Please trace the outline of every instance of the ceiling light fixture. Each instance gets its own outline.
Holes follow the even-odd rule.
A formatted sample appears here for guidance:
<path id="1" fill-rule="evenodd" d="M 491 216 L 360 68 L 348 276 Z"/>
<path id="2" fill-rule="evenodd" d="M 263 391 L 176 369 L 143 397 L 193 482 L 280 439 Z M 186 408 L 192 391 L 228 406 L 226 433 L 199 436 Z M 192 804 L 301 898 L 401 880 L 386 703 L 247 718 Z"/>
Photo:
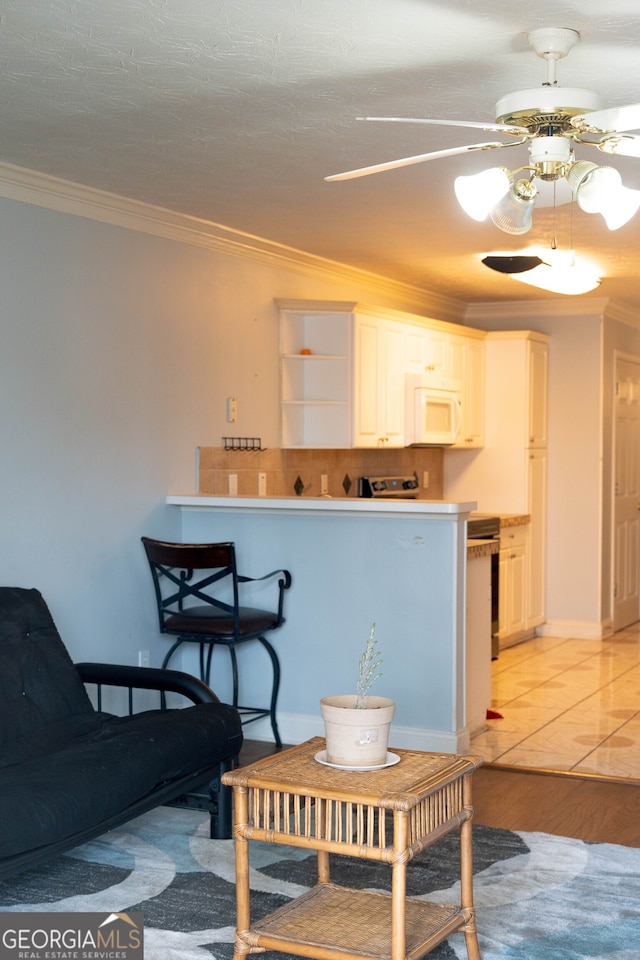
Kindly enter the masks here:
<path id="1" fill-rule="evenodd" d="M 619 174 L 614 168 L 576 160 L 573 145 L 598 149 L 609 155 L 640 158 L 640 134 L 631 132 L 640 130 L 640 103 L 606 108 L 603 98 L 593 91 L 557 86 L 556 63 L 567 55 L 580 38 L 579 32 L 569 28 L 541 28 L 528 32 L 527 38 L 536 55 L 546 62 L 546 79 L 541 88 L 517 91 L 502 97 L 496 104 L 495 121 L 400 117 L 359 117 L 363 121 L 440 125 L 488 131 L 512 139 L 469 144 L 370 165 L 327 177 L 328 181 L 348 180 L 475 151 L 501 150 L 528 145 L 530 161 L 511 170 L 503 166 L 487 169 L 473 176 L 458 177 L 455 181 L 455 191 L 461 206 L 474 220 L 482 221 L 489 217 L 504 232 L 517 236 L 531 229 L 534 205 L 544 206 L 548 186 L 553 186 L 553 203 L 574 200 L 584 212 L 601 214 L 610 230 L 618 229 L 631 218 L 640 206 L 640 191 L 624 187 Z"/>
<path id="2" fill-rule="evenodd" d="M 519 255 L 493 253 L 482 258 L 482 263 L 490 268 L 509 275 L 515 280 L 554 293 L 565 295 L 580 295 L 596 289 L 600 283 L 599 269 L 587 261 L 577 259 L 573 250 L 564 251 L 552 248 L 544 249 L 535 248 L 525 251 Z"/>
<path id="3" fill-rule="evenodd" d="M 640 190 L 624 187 L 618 170 L 609 166 L 600 166 L 590 161 L 575 161 L 568 141 L 559 141 L 568 148 L 568 157 L 561 159 L 540 159 L 541 154 L 532 148 L 541 146 L 541 139 L 531 143 L 532 166 L 519 170 L 529 170 L 529 178 L 515 179 L 517 171 L 511 172 L 503 167 L 487 169 L 478 174 L 458 177 L 454 182 L 455 193 L 461 207 L 468 215 L 479 221 L 489 216 L 495 225 L 505 233 L 519 235 L 528 232 L 532 225 L 534 207 L 539 191 L 533 179 L 538 177 L 545 182 L 565 179 L 579 208 L 585 212 L 601 214 L 609 230 L 616 230 L 628 222 L 640 207 Z"/>
<path id="4" fill-rule="evenodd" d="M 607 166 L 599 166 L 587 161 L 581 161 L 573 164 L 566 178 L 575 196 L 579 207 L 587 213 L 601 213 L 610 231 L 618 229 L 632 218 L 640 206 L 640 191 L 623 186 L 619 172 L 614 168 Z"/>
<path id="5" fill-rule="evenodd" d="M 544 262 L 539 256 L 535 255 L 489 254 L 482 259 L 482 263 L 490 268 L 502 273 L 508 274 L 521 273 L 531 270 L 538 266 Z"/>

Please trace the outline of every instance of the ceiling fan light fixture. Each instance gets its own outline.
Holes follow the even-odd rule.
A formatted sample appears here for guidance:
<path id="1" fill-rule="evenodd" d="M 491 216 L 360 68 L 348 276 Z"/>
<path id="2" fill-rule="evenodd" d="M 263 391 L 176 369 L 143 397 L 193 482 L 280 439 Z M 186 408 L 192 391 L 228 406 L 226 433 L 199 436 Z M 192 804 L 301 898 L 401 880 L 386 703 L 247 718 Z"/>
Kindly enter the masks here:
<path id="1" fill-rule="evenodd" d="M 568 139 L 556 136 L 540 136 L 530 142 L 529 149 L 530 161 L 535 170 L 535 175 L 544 181 L 555 181 L 565 176 L 574 159 L 571 143 Z"/>
<path id="2" fill-rule="evenodd" d="M 529 231 L 532 225 L 533 210 L 537 196 L 537 189 L 531 181 L 522 179 L 512 184 L 509 190 L 490 210 L 491 221 L 503 232 L 513 235 L 521 235 Z"/>
<path id="3" fill-rule="evenodd" d="M 453 183 L 457 199 L 464 212 L 473 219 L 479 222 L 484 221 L 495 204 L 506 194 L 510 187 L 510 177 L 508 171 L 502 167 L 488 168 L 476 175 L 458 176 Z"/>
<path id="4" fill-rule="evenodd" d="M 607 205 L 610 198 L 615 195 L 622 185 L 620 174 L 615 168 L 606 166 L 598 166 L 588 172 L 580 181 L 575 191 L 576 200 L 580 209 L 588 213 L 601 213 Z"/>
<path id="5" fill-rule="evenodd" d="M 586 213 L 601 213 L 609 230 L 616 230 L 629 221 L 635 214 L 640 206 L 640 192 L 623 186 L 619 171 L 612 167 L 598 165 L 588 162 L 582 161 L 573 165 L 567 177 L 575 196 L 579 207 Z"/>
<path id="6" fill-rule="evenodd" d="M 621 184 L 616 193 L 608 198 L 606 205 L 600 212 L 604 219 L 608 229 L 612 231 L 618 229 L 629 221 L 635 214 L 640 206 L 640 191 L 628 188 Z"/>

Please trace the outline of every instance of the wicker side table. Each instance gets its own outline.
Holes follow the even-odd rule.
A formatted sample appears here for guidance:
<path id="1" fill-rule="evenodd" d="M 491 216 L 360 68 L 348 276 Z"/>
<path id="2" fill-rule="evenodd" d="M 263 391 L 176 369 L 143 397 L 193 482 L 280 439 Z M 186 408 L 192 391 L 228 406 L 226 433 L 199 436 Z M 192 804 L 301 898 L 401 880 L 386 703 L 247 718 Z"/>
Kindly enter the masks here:
<path id="1" fill-rule="evenodd" d="M 237 923 L 234 960 L 242 960 L 247 954 L 272 950 L 320 960 L 418 960 L 457 929 L 464 932 L 469 960 L 480 960 L 473 907 L 471 825 L 471 779 L 482 758 L 397 750 L 399 764 L 374 772 L 337 770 L 320 764 L 313 758 L 326 744 L 318 737 L 300 745 L 223 775 L 223 781 L 233 787 L 236 866 Z M 310 891 L 253 924 L 250 917 L 249 846 L 251 839 L 317 850 L 318 882 Z M 456 828 L 460 831 L 461 904 L 455 905 L 434 904 L 406 898 L 406 865 L 417 853 Z M 388 863 L 392 872 L 392 894 L 375 893 L 338 886 L 330 881 L 330 852 Z"/>

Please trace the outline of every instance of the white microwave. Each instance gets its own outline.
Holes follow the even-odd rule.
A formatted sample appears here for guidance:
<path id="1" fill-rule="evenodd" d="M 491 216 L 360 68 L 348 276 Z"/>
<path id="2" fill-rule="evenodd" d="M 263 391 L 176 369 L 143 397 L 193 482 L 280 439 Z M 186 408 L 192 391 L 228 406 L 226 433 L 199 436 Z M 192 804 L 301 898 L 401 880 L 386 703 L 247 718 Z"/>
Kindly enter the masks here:
<path id="1" fill-rule="evenodd" d="M 405 442 L 407 446 L 451 446 L 456 442 L 462 423 L 461 387 L 458 380 L 440 380 L 436 386 L 430 377 L 417 374 L 408 374 L 406 378 L 405 419 L 406 437 Z"/>

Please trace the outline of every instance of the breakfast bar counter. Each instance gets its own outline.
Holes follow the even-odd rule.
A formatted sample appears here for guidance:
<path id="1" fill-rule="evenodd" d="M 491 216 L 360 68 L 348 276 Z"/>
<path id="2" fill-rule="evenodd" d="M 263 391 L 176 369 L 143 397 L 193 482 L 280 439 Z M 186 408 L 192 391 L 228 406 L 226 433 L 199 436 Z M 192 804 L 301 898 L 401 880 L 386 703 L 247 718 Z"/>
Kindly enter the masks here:
<path id="1" fill-rule="evenodd" d="M 476 503 L 428 500 L 388 501 L 355 498 L 259 497 L 172 495 L 165 502 L 179 512 L 178 534 L 173 539 L 189 542 L 235 541 L 240 572 L 252 577 L 268 569 L 288 568 L 294 581 L 285 603 L 286 622 L 274 638 L 281 661 L 282 682 L 278 706 L 279 726 L 285 742 L 297 743 L 323 733 L 319 702 L 325 695 L 350 692 L 355 688 L 359 658 L 374 622 L 382 661 L 382 675 L 374 691 L 397 701 L 391 741 L 401 748 L 464 754 L 469 747 L 465 694 L 466 678 L 466 635 L 467 519 Z M 246 699 L 257 696 L 266 664 L 247 649 L 251 659 L 241 667 Z M 223 699 L 230 695 L 225 690 L 227 664 L 217 676 L 214 656 L 214 687 Z M 195 652 L 184 651 L 181 668 L 196 673 Z M 258 723 L 252 726 L 252 736 L 269 738 L 269 731 Z M 251 600 L 261 606 L 259 594 Z"/>
<path id="2" fill-rule="evenodd" d="M 372 499 L 352 497 L 337 498 L 333 497 L 256 497 L 197 495 L 174 495 L 167 497 L 166 503 L 186 508 L 207 509 L 231 513 L 244 513 L 249 512 L 289 514 L 293 515 L 310 514 L 324 516 L 379 516 L 437 518 L 466 516 L 475 506 L 474 502 L 461 503 L 452 501 L 417 499 Z"/>

